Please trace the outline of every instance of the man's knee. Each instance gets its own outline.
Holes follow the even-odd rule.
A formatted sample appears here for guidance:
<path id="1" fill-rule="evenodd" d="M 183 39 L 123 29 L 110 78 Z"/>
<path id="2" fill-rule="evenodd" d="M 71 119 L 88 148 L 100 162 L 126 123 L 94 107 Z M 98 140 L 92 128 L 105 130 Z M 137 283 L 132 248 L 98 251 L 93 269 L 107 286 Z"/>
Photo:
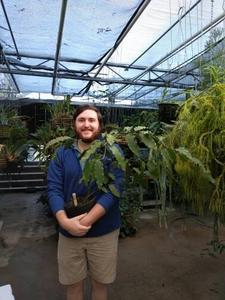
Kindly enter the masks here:
<path id="1" fill-rule="evenodd" d="M 92 289 L 95 290 L 102 290 L 107 289 L 107 284 L 101 283 L 93 279 L 92 280 Z"/>
<path id="2" fill-rule="evenodd" d="M 78 282 L 67 286 L 67 298 L 68 300 L 73 299 L 82 299 L 83 293 L 83 281 L 80 281 Z"/>

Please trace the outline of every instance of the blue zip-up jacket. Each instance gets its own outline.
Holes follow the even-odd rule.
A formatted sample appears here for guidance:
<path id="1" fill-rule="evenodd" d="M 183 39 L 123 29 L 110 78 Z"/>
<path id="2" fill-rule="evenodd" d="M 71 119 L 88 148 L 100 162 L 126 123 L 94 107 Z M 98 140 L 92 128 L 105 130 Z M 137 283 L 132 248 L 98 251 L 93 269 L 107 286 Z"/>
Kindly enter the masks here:
<path id="1" fill-rule="evenodd" d="M 78 196 L 84 196 L 88 193 L 97 191 L 96 197 L 96 202 L 103 206 L 107 213 L 97 221 L 91 228 L 84 237 L 94 237 L 103 235 L 111 232 L 120 227 L 121 221 L 119 207 L 119 198 L 116 197 L 110 192 L 105 193 L 96 189 L 98 187 L 94 184 L 88 187 L 81 182 L 82 173 L 82 169 L 77 152 L 74 147 L 64 148 L 66 147 L 62 146 L 56 150 L 56 158 L 51 161 L 48 170 L 48 197 L 51 210 L 54 214 L 58 211 L 64 209 L 64 203 L 71 200 L 72 195 L 74 192 Z M 123 177 L 123 172 L 121 169 L 113 167 L 111 159 L 106 157 L 104 160 L 104 167 L 106 171 L 111 173 L 115 176 L 114 185 L 121 193 Z M 72 237 L 70 234 L 63 229 L 59 228 L 60 232 L 65 235 Z"/>

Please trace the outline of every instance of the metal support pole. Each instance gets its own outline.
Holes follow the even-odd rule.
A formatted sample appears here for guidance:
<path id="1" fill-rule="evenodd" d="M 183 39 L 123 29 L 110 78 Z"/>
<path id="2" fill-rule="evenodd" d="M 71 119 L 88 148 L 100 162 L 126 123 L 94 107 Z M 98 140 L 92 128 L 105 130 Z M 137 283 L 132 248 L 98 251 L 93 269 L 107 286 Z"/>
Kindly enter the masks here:
<path id="1" fill-rule="evenodd" d="M 14 84 L 16 88 L 18 93 L 20 93 L 20 90 L 17 83 L 15 78 L 13 74 L 12 75 L 12 70 L 7 60 L 7 57 L 6 59 L 1 43 L 0 46 L 0 55 L 1 53 L 6 64 L 9 75 L 10 74 Z"/>
<path id="2" fill-rule="evenodd" d="M 10 33 L 13 41 L 14 46 L 16 50 L 17 58 L 20 59 L 21 59 L 16 43 L 13 33 L 9 20 L 4 4 L 3 0 L 0 0 L 1 1 L 1 5 L 6 19 L 7 24 L 9 28 Z"/>
<path id="3" fill-rule="evenodd" d="M 61 44 L 62 40 L 64 25 L 65 17 L 67 4 L 67 0 L 63 0 L 61 10 L 60 21 L 58 34 L 56 50 L 55 59 L 54 69 L 53 74 L 52 88 L 51 93 L 54 95 L 56 81 L 58 68 L 60 52 L 61 48 Z"/>

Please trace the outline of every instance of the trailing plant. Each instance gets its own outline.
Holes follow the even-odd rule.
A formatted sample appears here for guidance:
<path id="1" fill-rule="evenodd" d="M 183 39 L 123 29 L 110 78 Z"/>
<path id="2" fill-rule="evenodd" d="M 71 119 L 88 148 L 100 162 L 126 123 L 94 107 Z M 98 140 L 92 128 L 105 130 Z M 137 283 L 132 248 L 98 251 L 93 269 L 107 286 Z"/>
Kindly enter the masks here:
<path id="1" fill-rule="evenodd" d="M 170 142 L 173 147 L 184 147 L 188 149 L 191 155 L 197 158 L 204 165 L 205 173 L 199 166 L 190 161 L 176 161 L 175 169 L 179 177 L 179 183 L 182 188 L 186 201 L 191 204 L 194 209 L 200 214 L 209 213 L 216 216 L 215 227 L 218 220 L 225 222 L 225 130 L 225 84 L 218 82 L 214 83 L 211 87 L 186 101 L 181 109 L 178 121 L 174 127 L 169 137 Z M 212 67 L 212 73 L 216 80 L 216 68 Z"/>

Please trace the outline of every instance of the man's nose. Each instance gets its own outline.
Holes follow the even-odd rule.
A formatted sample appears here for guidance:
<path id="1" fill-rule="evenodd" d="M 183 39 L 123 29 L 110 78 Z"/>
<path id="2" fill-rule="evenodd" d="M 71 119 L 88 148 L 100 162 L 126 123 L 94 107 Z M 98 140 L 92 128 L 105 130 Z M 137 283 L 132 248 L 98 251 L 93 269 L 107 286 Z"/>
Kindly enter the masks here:
<path id="1" fill-rule="evenodd" d="M 85 120 L 84 125 L 85 127 L 89 127 L 90 123 L 88 120 Z"/>

